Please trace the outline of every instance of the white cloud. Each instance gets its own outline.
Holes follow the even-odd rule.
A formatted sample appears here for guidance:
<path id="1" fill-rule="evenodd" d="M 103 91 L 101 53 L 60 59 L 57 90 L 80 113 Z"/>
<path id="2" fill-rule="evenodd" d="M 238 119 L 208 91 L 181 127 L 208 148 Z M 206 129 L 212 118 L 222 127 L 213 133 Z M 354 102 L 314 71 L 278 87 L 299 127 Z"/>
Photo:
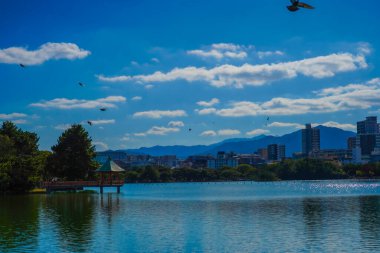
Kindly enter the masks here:
<path id="1" fill-rule="evenodd" d="M 277 50 L 275 51 L 258 51 L 257 54 L 260 59 L 262 59 L 266 57 L 277 56 L 283 56 L 285 53 L 281 51 Z"/>
<path id="2" fill-rule="evenodd" d="M 126 134 L 120 139 L 123 141 L 130 141 L 131 140 L 130 135 L 131 134 L 126 133 L 128 134 Z"/>
<path id="3" fill-rule="evenodd" d="M 147 136 L 146 135 L 146 133 L 134 133 L 134 136 L 139 137 Z"/>
<path id="4" fill-rule="evenodd" d="M 184 127 L 184 123 L 181 121 L 170 121 L 168 124 L 168 126 L 173 127 Z"/>
<path id="5" fill-rule="evenodd" d="M 54 60 L 65 59 L 72 60 L 77 59 L 81 59 L 87 57 L 92 52 L 79 48 L 75 43 L 53 43 L 49 42 L 42 45 L 36 50 L 29 51 L 27 48 L 19 47 L 12 47 L 4 49 L 0 49 L 0 63 L 14 64 L 37 65 L 44 63 L 46 61 L 54 59 Z"/>
<path id="6" fill-rule="evenodd" d="M 152 58 L 151 60 L 152 62 L 159 63 L 160 62 L 159 59 L 155 58 Z"/>
<path id="7" fill-rule="evenodd" d="M 96 150 L 98 151 L 102 151 L 109 150 L 109 148 L 107 144 L 103 142 L 99 141 L 94 141 L 93 144 L 94 145 L 96 146 Z"/>
<path id="8" fill-rule="evenodd" d="M 34 103 L 30 104 L 30 106 L 35 107 L 45 108 L 68 109 L 90 109 L 102 107 L 111 108 L 115 108 L 117 103 L 125 102 L 126 98 L 122 96 L 109 96 L 109 97 L 92 100 L 66 99 L 68 98 L 57 98 L 52 100 L 39 102 L 40 103 Z"/>
<path id="9" fill-rule="evenodd" d="M 351 110 L 362 109 L 369 109 L 374 106 L 380 106 L 380 82 L 374 82 L 375 78 L 369 82 L 362 84 L 351 84 L 331 89 L 323 89 L 314 93 L 318 96 L 314 98 L 289 98 L 277 97 L 265 102 L 240 101 L 231 103 L 229 107 L 222 109 L 208 108 L 204 110 L 198 110 L 198 114 L 202 115 L 213 114 L 225 117 L 238 117 L 264 115 L 292 115 L 313 114 L 328 113 Z"/>
<path id="10" fill-rule="evenodd" d="M 181 131 L 179 130 L 181 129 L 174 127 L 169 127 L 153 126 L 152 128 L 145 132 L 140 133 L 136 133 L 133 135 L 138 136 L 156 135 L 162 135 L 160 136 L 166 135 L 169 133 L 173 133 Z"/>
<path id="11" fill-rule="evenodd" d="M 63 131 L 68 129 L 72 126 L 69 124 L 60 124 L 55 126 L 54 125 L 54 129 L 59 130 L 63 130 Z"/>
<path id="12" fill-rule="evenodd" d="M 278 128 L 285 127 L 293 127 L 299 129 L 305 128 L 304 127 L 304 125 L 298 123 L 294 123 L 280 122 L 273 122 L 269 124 L 268 127 L 280 127 Z"/>
<path id="13" fill-rule="evenodd" d="M 28 116 L 28 115 L 21 113 L 12 113 L 8 114 L 0 114 L 0 119 L 5 120 L 12 120 L 18 118 L 24 118 Z"/>
<path id="14" fill-rule="evenodd" d="M 212 137 L 217 135 L 218 134 L 214 131 L 212 130 L 208 130 L 203 132 L 199 135 L 202 136 L 212 136 Z"/>
<path id="15" fill-rule="evenodd" d="M 152 89 L 155 87 L 153 85 L 149 84 L 150 85 L 145 85 L 144 88 L 148 90 Z"/>
<path id="16" fill-rule="evenodd" d="M 133 101 L 138 101 L 142 100 L 142 97 L 140 96 L 136 96 L 131 99 Z"/>
<path id="17" fill-rule="evenodd" d="M 253 136 L 255 136 L 269 133 L 270 132 L 269 130 L 261 129 L 256 129 L 252 130 L 246 133 L 246 135 Z"/>
<path id="18" fill-rule="evenodd" d="M 226 64 L 209 69 L 202 67 L 196 67 L 192 66 L 183 68 L 175 68 L 166 73 L 158 71 L 152 74 L 146 75 L 124 76 L 106 77 L 102 75 L 98 76 L 99 80 L 109 82 L 134 81 L 139 83 L 160 82 L 170 82 L 178 80 L 184 80 L 188 82 L 202 81 L 216 87 L 220 87 L 231 86 L 239 88 L 246 86 L 260 86 L 286 79 L 293 79 L 300 75 L 319 79 L 323 78 L 332 77 L 339 73 L 349 72 L 369 67 L 363 54 L 355 55 L 348 53 L 339 53 L 322 56 L 296 61 L 271 64 L 265 64 L 257 65 L 245 64 L 238 66 Z"/>
<path id="19" fill-rule="evenodd" d="M 329 122 L 321 123 L 312 123 L 312 125 L 313 127 L 321 125 L 329 127 L 333 127 L 343 129 L 343 130 L 354 131 L 356 130 L 356 125 L 350 124 L 342 124 L 337 122 L 331 121 L 327 121 Z M 301 124 L 297 123 L 276 122 L 275 122 L 272 123 L 267 126 L 270 127 L 293 127 L 299 129 L 303 129 L 305 126 Z"/>
<path id="20" fill-rule="evenodd" d="M 204 115 L 216 113 L 218 111 L 214 108 L 204 108 L 206 109 L 202 109 L 200 110 L 196 109 L 195 111 L 198 112 L 199 115 Z"/>
<path id="21" fill-rule="evenodd" d="M 356 125 L 350 124 L 344 124 L 332 121 L 328 121 L 330 122 L 320 123 L 312 123 L 313 127 L 320 125 L 322 125 L 328 127 L 333 127 L 338 128 L 349 131 L 356 131 Z"/>
<path id="22" fill-rule="evenodd" d="M 109 119 L 111 120 L 90 120 L 93 125 L 99 125 L 110 124 L 114 124 L 116 121 L 113 119 Z M 81 122 L 84 123 L 88 123 L 86 122 Z"/>
<path id="23" fill-rule="evenodd" d="M 361 54 L 368 55 L 372 53 L 372 47 L 369 43 L 365 42 L 360 42 L 362 43 L 358 43 L 358 50 Z"/>
<path id="24" fill-rule="evenodd" d="M 201 49 L 187 51 L 187 54 L 192 55 L 194 55 L 203 58 L 214 58 L 218 60 L 220 60 L 224 58 L 239 59 L 243 59 L 247 57 L 248 55 L 247 53 L 248 49 L 252 48 L 252 46 L 248 46 L 248 47 L 242 45 L 238 45 L 230 43 L 219 43 L 217 44 L 213 44 L 209 46 L 207 46 Z"/>
<path id="25" fill-rule="evenodd" d="M 27 120 L 23 119 L 19 119 L 15 120 L 12 120 L 13 123 L 18 124 L 26 124 L 29 122 Z"/>
<path id="26" fill-rule="evenodd" d="M 187 116 L 187 113 L 183 110 L 153 110 L 149 111 L 137 112 L 132 116 L 136 117 L 151 118 L 155 119 L 159 119 L 165 117 L 182 117 Z"/>
<path id="27" fill-rule="evenodd" d="M 210 137 L 219 136 L 226 136 L 237 135 L 241 133 L 239 130 L 233 129 L 222 129 L 217 131 L 211 130 L 204 131 L 199 135 L 202 136 L 206 136 Z"/>
<path id="28" fill-rule="evenodd" d="M 214 105 L 219 103 L 220 102 L 219 99 L 215 98 L 214 98 L 209 101 L 200 101 L 196 103 L 200 106 L 206 107 L 210 107 Z"/>
<path id="29" fill-rule="evenodd" d="M 237 135 L 241 133 L 239 130 L 231 129 L 223 129 L 218 131 L 218 135 L 222 136 Z"/>
<path id="30" fill-rule="evenodd" d="M 136 61 L 131 61 L 130 64 L 134 66 L 139 66 L 139 63 Z"/>

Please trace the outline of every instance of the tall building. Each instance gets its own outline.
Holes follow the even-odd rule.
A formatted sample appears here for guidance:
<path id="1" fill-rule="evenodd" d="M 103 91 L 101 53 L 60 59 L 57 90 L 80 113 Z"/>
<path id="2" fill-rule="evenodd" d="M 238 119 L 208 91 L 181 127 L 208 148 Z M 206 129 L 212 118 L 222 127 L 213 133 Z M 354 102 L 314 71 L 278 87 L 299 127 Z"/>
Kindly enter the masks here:
<path id="1" fill-rule="evenodd" d="M 356 147 L 360 148 L 361 152 L 362 159 L 367 160 L 369 160 L 372 153 L 376 148 L 380 148 L 380 136 L 379 125 L 377 122 L 377 117 L 375 116 L 366 117 L 365 121 L 361 121 L 357 122 L 357 128 Z"/>
<path id="2" fill-rule="evenodd" d="M 278 145 L 278 160 L 282 160 L 286 158 L 286 150 L 285 145 Z"/>
<path id="3" fill-rule="evenodd" d="M 207 161 L 207 167 L 213 169 L 220 169 L 224 167 L 230 167 L 234 168 L 238 166 L 238 161 L 237 156 L 233 153 L 218 152 L 217 155 L 218 156 L 214 159 L 211 159 Z"/>
<path id="4" fill-rule="evenodd" d="M 356 146 L 356 137 L 349 137 L 347 140 L 347 149 L 349 150 L 353 150 Z"/>
<path id="5" fill-rule="evenodd" d="M 357 134 L 378 134 L 379 132 L 379 125 L 377 122 L 377 117 L 375 116 L 369 116 L 371 117 L 366 117 L 366 120 L 357 122 Z"/>
<path id="6" fill-rule="evenodd" d="M 257 152 L 260 157 L 264 160 L 268 160 L 268 150 L 265 148 L 259 148 Z"/>
<path id="7" fill-rule="evenodd" d="M 271 144 L 272 145 L 268 145 L 267 149 L 268 153 L 268 160 L 271 161 L 280 161 L 285 158 L 285 145 Z"/>
<path id="8" fill-rule="evenodd" d="M 274 161 L 278 160 L 278 148 L 277 144 L 271 144 L 270 146 L 269 144 L 267 148 L 268 152 L 268 160 L 270 161 Z"/>
<path id="9" fill-rule="evenodd" d="M 320 150 L 320 130 L 316 128 L 312 128 L 310 124 L 306 124 L 304 129 L 302 129 L 302 152 L 303 154 L 308 156 L 311 152 L 316 152 Z"/>

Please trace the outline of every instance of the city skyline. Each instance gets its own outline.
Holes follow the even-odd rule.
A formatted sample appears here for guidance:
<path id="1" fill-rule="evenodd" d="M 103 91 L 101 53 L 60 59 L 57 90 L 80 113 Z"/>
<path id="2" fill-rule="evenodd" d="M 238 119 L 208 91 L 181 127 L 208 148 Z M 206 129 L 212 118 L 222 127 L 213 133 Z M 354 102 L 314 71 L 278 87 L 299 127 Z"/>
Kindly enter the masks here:
<path id="1" fill-rule="evenodd" d="M 380 37 L 377 32 L 380 22 L 377 18 L 378 1 L 365 5 L 358 12 L 356 3 L 344 3 L 333 1 L 311 1 L 316 8 L 313 12 L 288 13 L 285 7 L 286 3 L 243 1 L 225 1 L 158 3 L 154 1 L 117 1 L 110 3 L 83 1 L 74 5 L 70 1 L 58 4 L 47 1 L 28 2 L 24 1 L 0 2 L 0 81 L 2 89 L 0 96 L 0 121 L 11 120 L 23 129 L 39 133 L 41 149 L 50 149 L 64 129 L 75 123 L 83 124 L 89 132 L 98 150 L 136 148 L 145 146 L 210 144 L 230 138 L 247 138 L 260 135 L 282 135 L 304 127 L 305 123 L 335 127 L 355 132 L 357 121 L 371 115 L 378 116 L 380 107 L 380 79 L 378 50 L 380 46 Z M 103 107 L 107 108 L 106 112 L 99 111 Z M 21 15 L 13 15 L 17 9 Z"/>

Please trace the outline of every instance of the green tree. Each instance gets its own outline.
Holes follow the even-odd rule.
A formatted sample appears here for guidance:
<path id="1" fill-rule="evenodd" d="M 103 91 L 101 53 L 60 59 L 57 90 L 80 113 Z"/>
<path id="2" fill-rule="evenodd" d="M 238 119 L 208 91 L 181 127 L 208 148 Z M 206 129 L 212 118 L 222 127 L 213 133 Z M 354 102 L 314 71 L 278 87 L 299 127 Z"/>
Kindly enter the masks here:
<path id="1" fill-rule="evenodd" d="M 154 167 L 147 165 L 141 175 L 141 179 L 146 182 L 158 182 L 160 177 L 160 175 L 159 171 L 155 168 L 152 168 Z"/>
<path id="2" fill-rule="evenodd" d="M 92 145 L 92 141 L 87 131 L 80 125 L 75 124 L 61 134 L 58 140 L 58 143 L 51 148 L 53 153 L 48 159 L 47 170 L 47 175 L 50 177 L 58 177 L 67 180 L 83 180 L 92 177 L 95 169 L 97 168 L 97 164 L 94 160 L 95 155 L 95 146 Z"/>
<path id="3" fill-rule="evenodd" d="M 127 171 L 125 177 L 127 182 L 132 182 L 134 183 L 138 181 L 139 177 L 139 173 L 137 171 L 131 170 L 132 171 Z"/>
<path id="4" fill-rule="evenodd" d="M 33 187 L 33 181 L 32 179 L 37 169 L 37 164 L 32 161 L 38 152 L 38 138 L 36 134 L 21 130 L 16 125 L 9 121 L 5 121 L 0 129 L 0 191 L 24 192 Z"/>

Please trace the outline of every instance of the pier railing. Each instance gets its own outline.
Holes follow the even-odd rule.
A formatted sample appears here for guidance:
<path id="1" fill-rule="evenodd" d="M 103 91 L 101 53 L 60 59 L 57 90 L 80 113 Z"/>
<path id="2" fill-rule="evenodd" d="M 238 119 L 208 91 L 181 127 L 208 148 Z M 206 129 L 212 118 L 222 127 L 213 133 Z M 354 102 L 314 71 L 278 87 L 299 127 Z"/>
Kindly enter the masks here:
<path id="1" fill-rule="evenodd" d="M 123 180 L 116 180 L 108 181 L 109 180 L 101 182 L 102 181 L 64 181 L 46 182 L 42 182 L 41 185 L 42 188 L 56 188 L 75 187 L 103 187 L 121 186 L 125 183 L 124 182 Z"/>

